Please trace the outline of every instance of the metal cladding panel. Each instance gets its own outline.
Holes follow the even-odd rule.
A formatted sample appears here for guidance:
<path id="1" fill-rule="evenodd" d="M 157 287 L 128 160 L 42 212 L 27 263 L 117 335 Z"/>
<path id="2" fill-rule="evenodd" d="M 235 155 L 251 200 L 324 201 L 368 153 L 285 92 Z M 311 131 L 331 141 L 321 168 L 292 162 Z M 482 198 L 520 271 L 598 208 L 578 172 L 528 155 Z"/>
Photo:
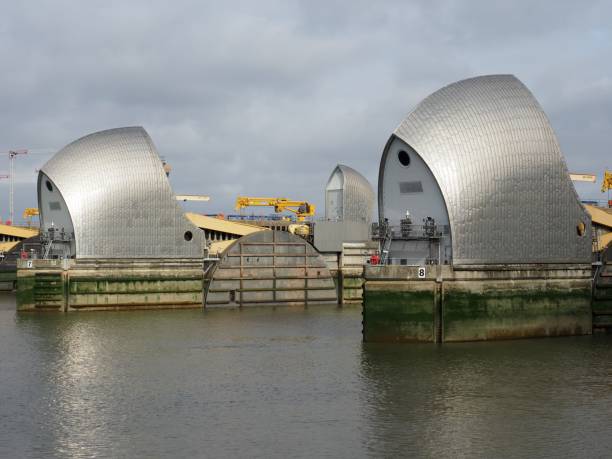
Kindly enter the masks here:
<path id="1" fill-rule="evenodd" d="M 197 258 L 203 255 L 203 232 L 185 218 L 182 208 L 177 203 L 152 140 L 142 127 L 127 127 L 98 132 L 84 137 L 66 146 L 42 167 L 41 171 L 51 179 L 65 200 L 74 225 L 77 258 Z M 192 239 L 187 241 L 184 234 L 191 231 Z M 40 218 L 44 229 L 44 211 Z"/>
<path id="2" fill-rule="evenodd" d="M 385 214 L 385 197 L 382 193 L 385 161 L 394 135 L 410 145 L 426 162 L 438 182 L 446 203 L 450 221 L 454 264 L 590 262 L 591 221 L 581 204 L 569 178 L 567 168 L 554 132 L 544 112 L 529 90 L 513 75 L 493 75 L 473 78 L 457 82 L 443 88 L 423 100 L 407 117 L 394 132 L 383 154 L 379 178 L 379 211 L 382 219 Z M 581 221 L 587 226 L 583 236 L 578 235 L 577 226 Z"/>
<path id="3" fill-rule="evenodd" d="M 342 177 L 343 203 L 342 207 L 343 211 L 343 220 L 348 221 L 353 221 L 370 223 L 372 219 L 372 215 L 375 196 L 372 186 L 364 176 L 349 166 L 338 164 L 332 173 L 328 182 L 328 186 L 335 174 L 340 173 Z"/>

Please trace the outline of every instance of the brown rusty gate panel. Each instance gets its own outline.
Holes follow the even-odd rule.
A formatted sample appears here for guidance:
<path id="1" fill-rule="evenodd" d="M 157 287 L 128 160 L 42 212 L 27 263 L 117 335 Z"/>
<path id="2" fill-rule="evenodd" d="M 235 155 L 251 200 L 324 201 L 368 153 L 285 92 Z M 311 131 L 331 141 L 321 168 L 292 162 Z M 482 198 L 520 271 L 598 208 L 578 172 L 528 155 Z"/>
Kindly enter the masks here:
<path id="1" fill-rule="evenodd" d="M 278 231 L 262 231 L 242 237 L 226 249 L 217 265 L 209 274 L 206 292 L 206 307 L 235 307 L 261 305 L 326 304 L 337 304 L 336 287 L 324 260 L 320 255 L 307 241 L 290 233 Z"/>

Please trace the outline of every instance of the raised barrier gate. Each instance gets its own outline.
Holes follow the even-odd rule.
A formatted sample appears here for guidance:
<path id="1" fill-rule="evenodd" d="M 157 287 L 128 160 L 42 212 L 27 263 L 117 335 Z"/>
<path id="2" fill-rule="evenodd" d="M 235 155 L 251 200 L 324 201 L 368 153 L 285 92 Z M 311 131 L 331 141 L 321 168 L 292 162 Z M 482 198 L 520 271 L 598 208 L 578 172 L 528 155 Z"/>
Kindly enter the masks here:
<path id="1" fill-rule="evenodd" d="M 294 305 L 337 304 L 336 286 L 325 261 L 307 241 L 290 233 L 279 231 L 261 231 L 240 238 L 223 252 L 217 265 L 207 274 L 205 293 L 205 307 L 237 307 L 263 305 Z"/>

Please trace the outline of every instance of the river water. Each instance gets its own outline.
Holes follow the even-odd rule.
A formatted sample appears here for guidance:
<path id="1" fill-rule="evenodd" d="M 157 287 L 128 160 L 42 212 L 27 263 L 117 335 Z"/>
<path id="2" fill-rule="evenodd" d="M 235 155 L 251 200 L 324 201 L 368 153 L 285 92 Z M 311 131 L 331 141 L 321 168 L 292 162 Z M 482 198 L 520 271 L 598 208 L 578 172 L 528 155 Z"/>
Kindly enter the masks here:
<path id="1" fill-rule="evenodd" d="M 325 307 L 203 311 L 197 310 L 70 313 L 16 313 L 14 295 L 0 295 L 0 458 L 109 457 L 133 458 L 180 457 L 484 457 L 612 457 L 612 336 L 602 336 L 438 345 L 386 345 L 361 343 L 361 309 Z"/>

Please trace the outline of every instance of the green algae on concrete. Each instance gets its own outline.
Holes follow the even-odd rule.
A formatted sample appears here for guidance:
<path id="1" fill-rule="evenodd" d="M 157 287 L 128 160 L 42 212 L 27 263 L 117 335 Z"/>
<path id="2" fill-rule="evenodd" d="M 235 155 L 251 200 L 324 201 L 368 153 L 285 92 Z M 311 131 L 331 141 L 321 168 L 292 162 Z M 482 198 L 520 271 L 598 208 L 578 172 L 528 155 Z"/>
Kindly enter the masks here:
<path id="1" fill-rule="evenodd" d="M 601 331 L 612 332 L 612 277 L 611 275 L 609 261 L 606 262 L 603 267 L 599 269 L 595 277 L 595 285 L 593 291 L 592 309 L 593 311 L 593 326 L 594 330 Z"/>
<path id="2" fill-rule="evenodd" d="M 598 314 L 593 316 L 593 327 L 596 329 L 608 329 L 612 328 L 612 314 Z"/>
<path id="3" fill-rule="evenodd" d="M 64 310 L 66 302 L 66 283 L 65 272 L 61 270 L 50 270 L 46 269 L 41 271 L 27 270 L 21 270 L 18 272 L 17 293 L 17 309 L 22 311 L 27 310 Z"/>
<path id="4" fill-rule="evenodd" d="M 345 303 L 352 303 L 356 302 L 358 303 L 362 302 L 363 298 L 363 284 L 364 282 L 363 277 L 343 277 L 342 287 L 343 286 L 342 296 Z"/>
<path id="5" fill-rule="evenodd" d="M 14 290 L 17 278 L 16 274 L 16 270 L 7 270 L 3 271 L 0 271 L 0 291 L 10 291 Z"/>
<path id="6" fill-rule="evenodd" d="M 612 288 L 605 286 L 598 285 L 598 287 L 595 291 L 594 294 L 594 298 L 597 300 L 603 300 L 612 301 Z"/>
<path id="7" fill-rule="evenodd" d="M 444 284 L 443 319 L 443 341 L 465 341 L 531 337 L 579 335 L 592 333 L 592 315 L 590 301 L 591 292 L 588 281 L 580 280 L 534 280 L 525 281 L 449 282 Z"/>
<path id="8" fill-rule="evenodd" d="M 18 274 L 18 279 L 17 283 L 16 296 L 17 310 L 28 310 L 35 309 L 34 292 L 35 279 L 33 271 L 20 271 Z"/>
<path id="9" fill-rule="evenodd" d="M 80 264 L 68 259 L 53 264 L 53 260 L 35 260 L 31 267 L 23 266 L 19 270 L 17 305 L 19 310 L 57 309 L 63 311 L 87 309 L 107 309 L 197 307 L 202 307 L 202 291 L 203 287 L 201 262 L 187 260 L 180 263 L 162 260 L 141 260 L 133 262 L 115 261 Z"/>
<path id="10" fill-rule="evenodd" d="M 387 282 L 381 283 L 369 282 L 364 292 L 363 331 L 364 341 L 369 342 L 398 341 L 434 341 L 435 337 L 434 328 L 435 284 L 431 282 L 423 283 L 409 283 L 405 281 L 396 283 Z"/>
<path id="11" fill-rule="evenodd" d="M 62 270 L 58 272 L 51 272 L 35 273 L 34 280 L 34 301 L 37 308 L 59 309 L 61 310 L 65 307 L 66 301 L 66 296 L 65 274 Z"/>
<path id="12" fill-rule="evenodd" d="M 91 272 L 81 273 L 76 271 L 69 276 L 69 288 L 68 309 L 92 309 L 143 306 L 177 306 L 194 305 L 201 306 L 203 285 L 202 278 L 189 269 L 174 269 L 170 270 L 158 268 L 149 272 L 122 272 L 116 269 L 104 270 L 97 270 L 94 277 Z"/>
<path id="13" fill-rule="evenodd" d="M 200 291 L 202 288 L 202 280 L 197 278 L 190 277 L 178 278 L 131 278 L 126 275 L 126 279 L 74 278 L 70 277 L 70 294 L 94 294 L 117 293 L 166 293 L 170 291 L 183 292 L 189 292 Z"/>
<path id="14" fill-rule="evenodd" d="M 363 313 L 363 332 L 365 341 L 465 341 L 588 334 L 592 332 L 593 322 L 591 299 L 590 266 L 477 267 L 455 270 L 449 266 L 427 268 L 425 279 L 417 279 L 416 267 L 394 265 L 375 269 L 366 268 Z M 596 319 L 603 323 L 607 318 Z"/>
<path id="15" fill-rule="evenodd" d="M 592 303 L 592 308 L 593 314 L 597 315 L 598 314 L 612 314 L 612 301 L 603 301 L 596 299 L 594 299 Z"/>

